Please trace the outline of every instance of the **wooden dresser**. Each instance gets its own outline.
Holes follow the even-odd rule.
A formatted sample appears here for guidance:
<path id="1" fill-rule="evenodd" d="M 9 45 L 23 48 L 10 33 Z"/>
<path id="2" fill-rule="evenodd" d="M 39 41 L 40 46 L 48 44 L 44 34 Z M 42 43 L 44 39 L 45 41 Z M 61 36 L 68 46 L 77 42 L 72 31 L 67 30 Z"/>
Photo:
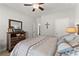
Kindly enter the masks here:
<path id="1" fill-rule="evenodd" d="M 22 31 L 23 32 L 7 32 L 7 49 L 10 53 L 11 52 L 13 48 L 14 48 L 17 43 L 25 39 L 26 39 L 26 32 Z"/>

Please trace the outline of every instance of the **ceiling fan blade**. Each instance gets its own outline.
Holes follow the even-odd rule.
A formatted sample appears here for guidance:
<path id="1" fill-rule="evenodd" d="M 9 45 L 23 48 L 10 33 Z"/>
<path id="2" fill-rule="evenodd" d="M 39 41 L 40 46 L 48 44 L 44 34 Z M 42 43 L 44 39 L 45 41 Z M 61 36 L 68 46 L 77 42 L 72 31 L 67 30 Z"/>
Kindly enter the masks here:
<path id="1" fill-rule="evenodd" d="M 45 3 L 38 3 L 40 5 Z"/>
<path id="2" fill-rule="evenodd" d="M 39 6 L 39 9 L 43 11 L 45 9 Z"/>
<path id="3" fill-rule="evenodd" d="M 34 13 L 35 9 L 34 7 L 32 11 L 33 11 Z"/>
<path id="4" fill-rule="evenodd" d="M 24 6 L 32 6 L 32 4 L 24 4 Z"/>

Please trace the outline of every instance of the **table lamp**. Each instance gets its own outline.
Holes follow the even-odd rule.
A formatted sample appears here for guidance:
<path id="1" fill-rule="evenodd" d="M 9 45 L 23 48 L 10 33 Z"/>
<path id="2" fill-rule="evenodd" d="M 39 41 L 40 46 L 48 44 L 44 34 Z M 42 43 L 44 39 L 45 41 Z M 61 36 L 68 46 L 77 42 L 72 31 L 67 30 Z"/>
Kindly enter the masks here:
<path id="1" fill-rule="evenodd" d="M 67 27 L 66 30 L 67 33 L 73 34 L 77 32 L 77 31 L 76 27 Z"/>

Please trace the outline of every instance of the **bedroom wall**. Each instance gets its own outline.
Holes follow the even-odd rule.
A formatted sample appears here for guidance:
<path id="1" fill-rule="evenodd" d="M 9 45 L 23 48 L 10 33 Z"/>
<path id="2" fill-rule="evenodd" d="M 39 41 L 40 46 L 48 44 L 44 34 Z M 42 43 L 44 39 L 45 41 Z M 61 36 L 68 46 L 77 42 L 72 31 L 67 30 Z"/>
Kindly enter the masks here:
<path id="1" fill-rule="evenodd" d="M 69 26 L 74 26 L 75 22 L 74 23 L 75 19 L 75 9 L 65 9 L 67 10 L 63 10 L 59 11 L 61 10 L 54 12 L 53 11 L 53 10 L 46 11 L 46 13 L 44 13 L 41 15 L 42 16 L 37 19 L 37 24 L 41 24 L 40 31 L 41 35 L 55 36 L 58 36 L 58 33 L 60 37 L 61 36 L 67 33 L 65 33 L 65 29 L 65 28 Z M 56 21 L 59 21 L 61 20 L 65 20 L 64 21 L 59 23 L 59 22 L 57 23 L 60 25 L 57 32 L 56 27 Z M 50 24 L 48 29 L 47 30 L 45 25 L 47 21 L 49 24 Z M 64 30 L 62 30 L 63 28 Z M 62 26 L 61 27 L 61 25 L 62 25 Z"/>
<path id="2" fill-rule="evenodd" d="M 79 2 L 76 7 L 75 19 L 75 25 L 79 24 Z"/>
<path id="3" fill-rule="evenodd" d="M 28 32 L 29 37 L 32 37 L 32 35 L 33 29 L 32 31 L 33 27 L 32 29 L 34 23 L 32 22 L 34 22 L 34 18 L 33 17 L 26 14 L 26 15 L 18 11 L 12 9 L 8 7 L 1 5 L 0 6 L 0 51 L 5 50 L 6 49 L 7 39 L 7 33 L 8 23 L 8 19 L 11 19 L 23 21 L 23 30 L 27 32 Z"/>

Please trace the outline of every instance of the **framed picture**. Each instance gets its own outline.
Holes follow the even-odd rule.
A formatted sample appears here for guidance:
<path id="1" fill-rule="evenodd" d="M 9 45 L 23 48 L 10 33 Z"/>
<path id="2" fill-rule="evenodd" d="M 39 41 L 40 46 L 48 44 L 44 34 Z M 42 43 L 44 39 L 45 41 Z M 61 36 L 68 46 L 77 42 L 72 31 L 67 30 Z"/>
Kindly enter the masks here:
<path id="1" fill-rule="evenodd" d="M 9 19 L 9 28 L 12 28 L 14 30 L 12 31 L 17 31 L 22 30 L 22 21 L 20 21 Z"/>

